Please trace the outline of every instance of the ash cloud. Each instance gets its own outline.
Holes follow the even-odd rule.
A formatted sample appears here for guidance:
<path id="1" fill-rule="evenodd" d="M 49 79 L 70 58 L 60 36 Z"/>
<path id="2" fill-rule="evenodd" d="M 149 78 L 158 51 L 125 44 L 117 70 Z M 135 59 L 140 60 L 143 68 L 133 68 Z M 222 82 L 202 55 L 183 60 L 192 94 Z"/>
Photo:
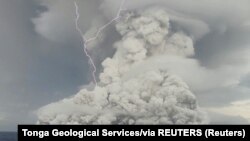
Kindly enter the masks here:
<path id="1" fill-rule="evenodd" d="M 78 34 L 75 30 L 74 21 L 74 7 L 73 0 L 0 0 L 0 7 L 0 51 L 0 117 L 4 117 L 4 120 L 0 121 L 0 130 L 11 130 L 15 131 L 17 123 L 29 124 L 34 123 L 37 119 L 36 115 L 33 115 L 33 111 L 42 106 L 77 93 L 82 85 L 87 83 L 91 79 L 86 58 L 82 52 L 82 48 Z M 250 120 L 243 120 L 249 112 L 245 113 L 239 111 L 233 103 L 239 101 L 250 99 L 249 54 L 250 21 L 249 0 L 162 0 L 127 0 L 125 7 L 128 11 L 142 11 L 152 6 L 164 9 L 167 13 L 170 19 L 170 27 L 171 31 L 167 34 L 172 36 L 171 32 L 185 35 L 193 40 L 194 49 L 195 55 L 189 58 L 179 56 L 165 55 L 155 55 L 142 62 L 132 66 L 129 71 L 123 76 L 123 80 L 129 79 L 135 77 L 152 70 L 152 68 L 159 68 L 159 70 L 167 70 L 170 75 L 175 74 L 188 84 L 193 93 L 196 95 L 200 106 L 206 109 L 216 108 L 215 114 L 207 113 L 212 123 L 225 123 L 229 124 L 238 123 L 246 123 Z M 121 1 L 117 0 L 77 0 L 79 4 L 81 16 L 80 25 L 85 34 L 92 34 L 98 28 L 114 17 Z M 116 50 L 113 46 L 114 42 L 122 39 L 113 24 L 102 33 L 101 39 L 89 46 L 90 51 L 96 62 L 98 69 L 98 74 L 104 71 L 100 64 L 106 57 L 112 57 Z M 67 114 L 67 111 L 78 111 L 64 103 L 62 107 L 66 110 L 61 112 Z M 53 110 L 58 111 L 55 106 L 49 110 L 47 107 L 47 113 L 53 113 Z M 242 110 L 249 110 L 248 106 L 240 106 Z M 228 108 L 234 114 L 233 117 L 226 111 Z"/>
<path id="2" fill-rule="evenodd" d="M 165 68 L 157 65 L 151 64 L 153 68 L 144 70 L 144 64 L 155 63 L 150 59 L 160 56 L 167 56 L 177 58 L 186 58 L 194 55 L 193 41 L 191 37 L 182 32 L 174 32 L 170 30 L 170 20 L 168 14 L 162 9 L 148 9 L 138 12 L 130 12 L 124 15 L 124 18 L 119 21 L 116 25 L 116 29 L 123 38 L 112 45 L 116 50 L 112 58 L 107 58 L 102 62 L 103 70 L 100 74 L 100 80 L 99 85 L 92 90 L 82 89 L 74 96 L 41 108 L 38 112 L 38 124 L 196 124 L 208 122 L 206 115 L 199 107 L 195 96 L 191 91 L 187 84 L 179 77 Z M 134 73 L 132 68 L 138 65 L 142 65 L 140 69 L 136 69 Z M 139 75 L 130 75 L 137 73 Z"/>
<path id="3" fill-rule="evenodd" d="M 147 24 L 147 19 L 138 19 L 138 23 L 142 22 L 146 22 L 144 26 L 138 26 L 130 21 L 124 22 L 119 22 L 116 26 L 116 31 L 112 26 L 103 32 L 100 38 L 87 47 L 95 60 L 100 73 L 100 87 L 104 87 L 113 81 L 125 82 L 142 74 L 152 71 L 166 71 L 170 75 L 175 74 L 188 84 L 190 88 L 197 96 L 202 105 L 208 108 L 215 105 L 226 105 L 236 100 L 249 99 L 249 90 L 242 86 L 242 78 L 246 77 L 249 72 L 250 65 L 249 60 L 249 12 L 249 0 L 242 0 L 238 1 L 230 0 L 226 2 L 222 0 L 208 0 L 200 1 L 188 0 L 184 1 L 162 0 L 127 0 L 125 6 L 127 11 L 137 11 L 129 13 L 134 17 L 144 14 L 150 17 L 149 11 L 153 9 L 156 11 L 165 11 L 166 15 L 170 20 L 168 23 L 169 26 L 167 31 L 157 29 L 157 22 L 149 26 Z M 83 16 L 81 23 L 82 28 L 87 35 L 94 34 L 95 30 L 115 15 L 120 2 L 116 0 L 106 0 L 102 3 L 96 0 L 94 5 L 90 4 L 92 7 L 92 12 Z M 73 29 L 73 14 L 69 15 L 61 13 L 60 7 L 67 3 L 69 10 L 71 7 L 68 1 L 63 4 L 56 2 L 52 5 L 46 0 L 45 4 L 49 9 L 40 21 L 36 23 L 34 22 L 37 29 L 44 23 L 63 26 L 61 29 Z M 75 39 L 75 30 L 67 31 L 53 32 L 52 26 L 47 26 L 49 30 L 44 33 L 38 30 L 37 32 L 48 39 L 60 42 L 63 37 L 56 35 L 69 35 Z M 66 21 L 72 22 L 69 24 L 63 24 L 56 19 L 48 18 L 46 14 L 63 15 Z M 86 8 L 88 1 L 79 1 L 81 9 L 90 10 Z M 115 69 L 115 65 L 122 66 L 119 70 Z M 134 35 L 138 39 L 128 38 Z M 157 31 L 152 35 L 150 30 Z M 129 44 L 136 44 L 136 48 Z M 138 28 L 147 28 L 145 31 Z M 120 72 L 124 73 L 120 77 Z M 185 46 L 186 50 L 181 48 Z M 50 111 L 48 107 L 46 112 Z M 55 113 L 64 113 L 62 111 Z M 88 12 L 80 12 L 84 14 Z M 160 19 L 154 18 L 156 21 Z M 54 109 L 52 103 L 51 108 Z M 53 35 L 52 39 L 50 35 Z"/>

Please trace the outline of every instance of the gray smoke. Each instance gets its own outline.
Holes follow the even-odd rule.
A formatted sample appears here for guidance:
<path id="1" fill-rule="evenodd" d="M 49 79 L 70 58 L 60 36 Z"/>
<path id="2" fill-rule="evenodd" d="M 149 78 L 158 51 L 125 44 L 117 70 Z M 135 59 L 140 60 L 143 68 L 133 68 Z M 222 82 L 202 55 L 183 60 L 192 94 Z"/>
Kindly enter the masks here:
<path id="1" fill-rule="evenodd" d="M 194 55 L 193 41 L 191 37 L 180 31 L 172 31 L 169 16 L 165 11 L 161 9 L 150 8 L 139 12 L 128 12 L 123 17 L 116 25 L 116 29 L 120 34 L 122 38 L 113 45 L 116 50 L 112 58 L 106 58 L 102 63 L 103 71 L 99 76 L 99 85 L 92 90 L 84 89 L 80 90 L 77 94 L 72 97 L 48 105 L 38 110 L 38 123 L 41 124 L 192 124 L 207 123 L 206 115 L 200 110 L 195 96 L 191 91 L 186 83 L 167 68 L 168 64 L 159 59 L 164 59 L 179 58 L 184 59 Z"/>

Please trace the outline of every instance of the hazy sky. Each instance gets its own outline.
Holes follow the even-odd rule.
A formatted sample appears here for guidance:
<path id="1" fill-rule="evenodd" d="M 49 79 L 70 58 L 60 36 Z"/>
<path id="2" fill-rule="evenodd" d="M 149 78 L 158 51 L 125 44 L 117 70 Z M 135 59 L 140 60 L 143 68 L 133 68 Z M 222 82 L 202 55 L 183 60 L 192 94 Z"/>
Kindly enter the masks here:
<path id="1" fill-rule="evenodd" d="M 36 123 L 35 111 L 42 106 L 47 104 L 75 94 L 80 87 L 90 82 L 89 68 L 86 56 L 82 53 L 82 48 L 79 37 L 74 28 L 74 17 L 73 0 L 56 0 L 52 1 L 46 0 L 1 0 L 0 3 L 0 112 L 0 130 L 16 130 L 16 123 Z M 187 79 L 187 85 L 190 81 L 191 88 L 197 96 L 200 105 L 209 111 L 212 123 L 250 123 L 250 116 L 247 111 L 250 107 L 250 14 L 250 0 L 188 0 L 184 1 L 178 0 L 128 0 L 126 5 L 128 10 L 139 9 L 152 5 L 160 5 L 168 10 L 177 24 L 172 28 L 180 29 L 194 37 L 196 41 L 195 46 L 195 54 L 194 58 L 206 69 L 215 74 L 217 79 L 204 79 L 195 81 Z M 86 31 L 91 25 L 90 21 L 95 20 L 97 24 L 101 23 L 114 15 L 114 11 L 117 7 L 119 3 L 115 0 L 79 0 L 82 16 L 81 22 L 82 28 Z M 101 46 L 110 46 L 116 38 L 112 27 L 106 31 L 109 36 Z M 195 68 L 194 71 L 189 71 L 189 76 L 198 77 Z M 112 51 L 106 51 L 99 59 L 112 53 Z M 101 54 L 101 48 L 98 52 L 92 54 Z M 217 83 L 221 84 L 217 86 L 213 86 Z"/>

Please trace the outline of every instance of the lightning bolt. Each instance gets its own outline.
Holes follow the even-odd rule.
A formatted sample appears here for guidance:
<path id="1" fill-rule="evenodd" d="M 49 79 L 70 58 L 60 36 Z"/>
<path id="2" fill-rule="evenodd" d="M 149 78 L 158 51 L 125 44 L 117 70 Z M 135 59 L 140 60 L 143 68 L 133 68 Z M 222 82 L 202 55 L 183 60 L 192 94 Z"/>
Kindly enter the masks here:
<path id="1" fill-rule="evenodd" d="M 76 1 L 74 1 L 75 9 L 75 15 L 76 15 L 75 19 L 75 23 L 76 29 L 79 33 L 81 36 L 83 46 L 85 55 L 88 57 L 89 62 L 93 69 L 92 71 L 92 75 L 95 86 L 99 86 L 98 85 L 96 78 L 96 70 L 97 70 L 94 62 L 89 53 L 88 54 L 87 44 L 92 41 L 96 40 L 102 31 L 111 24 L 115 21 L 117 21 L 120 17 L 121 13 L 124 9 L 123 10 L 123 5 L 124 5 L 126 0 L 122 0 L 120 6 L 116 15 L 116 16 L 104 25 L 100 27 L 93 37 L 87 38 L 89 39 L 85 38 L 85 37 L 83 32 L 79 26 L 79 20 L 80 18 L 79 9 L 78 5 Z"/>

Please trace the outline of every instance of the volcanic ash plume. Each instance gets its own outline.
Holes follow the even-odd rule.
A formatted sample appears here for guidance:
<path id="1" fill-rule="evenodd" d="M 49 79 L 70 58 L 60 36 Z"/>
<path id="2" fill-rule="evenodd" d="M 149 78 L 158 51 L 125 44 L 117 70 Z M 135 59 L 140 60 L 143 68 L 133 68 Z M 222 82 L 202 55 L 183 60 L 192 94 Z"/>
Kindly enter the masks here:
<path id="1" fill-rule="evenodd" d="M 99 77 L 100 81 L 97 87 L 92 90 L 82 89 L 74 96 L 46 106 L 42 108 L 38 111 L 38 123 L 41 124 L 192 124 L 207 123 L 206 117 L 197 105 L 196 98 L 189 88 L 186 83 L 163 67 L 154 63 L 158 56 L 173 56 L 176 58 L 186 58 L 194 54 L 193 43 L 192 39 L 188 36 L 181 32 L 173 33 L 170 29 L 169 17 L 164 10 L 149 9 L 142 12 L 133 13 L 131 12 L 126 14 L 123 19 L 116 24 L 116 28 L 122 37 L 122 39 L 114 44 L 116 51 L 112 58 L 107 58 L 102 62 L 103 70 Z M 152 62 L 152 68 L 145 70 L 143 64 L 147 64 L 146 68 Z M 137 69 L 131 69 L 136 66 L 142 66 Z"/>

